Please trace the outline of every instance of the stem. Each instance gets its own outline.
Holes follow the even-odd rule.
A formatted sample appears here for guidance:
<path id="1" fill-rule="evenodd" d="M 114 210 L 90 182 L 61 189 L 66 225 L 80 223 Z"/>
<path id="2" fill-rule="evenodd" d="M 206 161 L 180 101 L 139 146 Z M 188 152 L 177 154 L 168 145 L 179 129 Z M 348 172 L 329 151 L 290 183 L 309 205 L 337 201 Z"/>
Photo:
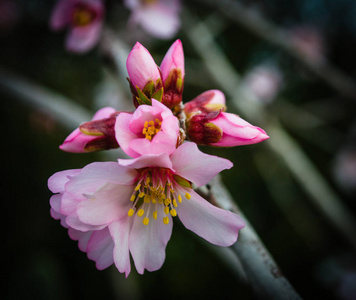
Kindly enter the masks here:
<path id="1" fill-rule="evenodd" d="M 284 276 L 266 248 L 265 247 L 250 223 L 239 209 L 221 181 L 220 176 L 216 176 L 211 183 L 211 187 L 210 200 L 221 208 L 233 211 L 238 214 L 244 219 L 247 226 L 240 231 L 238 241 L 230 248 L 235 252 L 239 258 L 241 263 L 254 291 L 259 298 L 263 299 L 284 300 L 301 299 L 288 281 Z"/>

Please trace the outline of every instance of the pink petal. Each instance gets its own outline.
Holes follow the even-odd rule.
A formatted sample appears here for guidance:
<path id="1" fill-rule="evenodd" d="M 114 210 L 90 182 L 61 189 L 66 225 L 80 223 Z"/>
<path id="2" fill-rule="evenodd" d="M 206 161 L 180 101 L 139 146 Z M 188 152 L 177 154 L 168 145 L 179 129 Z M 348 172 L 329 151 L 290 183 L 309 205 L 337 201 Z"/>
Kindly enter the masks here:
<path id="1" fill-rule="evenodd" d="M 115 109 L 111 107 L 105 107 L 103 108 L 98 110 L 94 115 L 92 119 L 93 120 L 98 120 L 108 118 L 117 111 Z"/>
<path id="2" fill-rule="evenodd" d="M 258 143 L 269 138 L 269 137 L 264 130 L 258 127 L 252 125 L 244 120 L 238 116 L 230 113 L 223 113 L 225 112 L 219 114 L 217 118 L 211 121 L 214 124 L 220 127 L 223 131 L 223 136 L 221 140 L 217 143 L 211 144 L 214 146 L 224 147 L 228 147 Z"/>
<path id="3" fill-rule="evenodd" d="M 157 220 L 153 220 L 152 211 L 149 216 L 150 221 L 148 225 L 144 225 L 142 222 L 142 217 L 134 216 L 133 226 L 130 233 L 129 246 L 130 244 L 130 250 L 138 273 L 143 274 L 145 269 L 152 271 L 158 270 L 162 265 L 165 259 L 165 249 L 172 232 L 173 223 L 171 218 L 169 215 L 169 224 L 165 225 L 162 220 L 165 216 L 163 210 L 158 210 Z"/>
<path id="4" fill-rule="evenodd" d="M 87 246 L 90 238 L 93 232 L 94 231 L 90 231 L 84 232 L 76 230 L 70 227 L 68 230 L 69 237 L 73 240 L 79 241 L 78 242 L 78 246 L 81 251 L 86 252 L 87 252 Z"/>
<path id="5" fill-rule="evenodd" d="M 96 162 L 85 166 L 79 174 L 71 179 L 66 186 L 66 191 L 67 191 L 76 197 L 82 197 L 83 194 L 87 194 L 94 193 L 96 189 L 108 183 L 125 184 L 123 185 L 132 184 L 137 175 L 137 172 L 131 168 L 124 167 L 115 162 Z"/>
<path id="6" fill-rule="evenodd" d="M 117 141 L 120 146 L 121 149 L 128 155 L 132 157 L 137 157 L 140 155 L 139 154 L 130 148 L 130 143 L 133 139 L 137 138 L 137 136 L 131 129 L 129 125 L 132 118 L 132 114 L 126 113 L 121 113 L 117 116 L 115 126 L 115 136 Z M 141 105 L 136 111 L 142 106 L 144 106 L 145 105 Z"/>
<path id="7" fill-rule="evenodd" d="M 167 143 L 168 139 L 166 138 L 167 136 L 162 132 L 159 136 L 158 134 L 152 139 L 154 140 L 150 141 L 144 138 L 139 139 L 135 139 L 130 142 L 130 148 L 140 155 L 156 154 L 165 153 L 169 154 L 173 153 L 176 148 L 175 146 L 177 138 L 174 143 Z"/>
<path id="8" fill-rule="evenodd" d="M 51 18 L 50 21 L 50 26 L 52 30 L 58 30 L 64 27 L 70 23 L 71 15 L 71 11 L 73 7 L 74 1 L 70 0 L 59 0 L 56 4 L 52 12 Z"/>
<path id="9" fill-rule="evenodd" d="M 149 167 L 158 167 L 167 168 L 173 170 L 172 168 L 172 164 L 167 153 L 159 153 L 161 154 L 156 154 L 141 156 L 137 158 L 133 159 L 119 159 L 119 165 L 123 166 L 127 166 L 132 168 L 135 169 L 139 169 Z"/>
<path id="10" fill-rule="evenodd" d="M 77 175 L 80 171 L 80 169 L 70 169 L 72 170 L 67 170 L 55 173 L 55 174 L 51 176 L 48 180 L 48 188 L 54 193 L 59 193 L 64 192 L 65 185 L 69 180 L 68 176 L 73 176 Z"/>
<path id="11" fill-rule="evenodd" d="M 54 195 L 50 198 L 50 205 L 51 207 L 55 212 L 60 214 L 61 208 L 61 201 L 62 195 L 58 194 Z"/>
<path id="12" fill-rule="evenodd" d="M 84 232 L 99 230 L 100 230 L 106 227 L 106 224 L 102 225 L 94 225 L 83 223 L 79 218 L 76 213 L 74 213 L 66 217 L 65 221 L 67 225 L 76 230 Z"/>
<path id="13" fill-rule="evenodd" d="M 176 40 L 169 49 L 166 54 L 162 62 L 160 67 L 162 76 L 162 80 L 165 81 L 168 76 L 169 76 L 171 71 L 174 69 L 179 69 L 183 72 L 182 73 L 184 77 L 184 70 L 185 72 L 184 63 L 184 55 L 182 43 L 180 40 Z"/>
<path id="14" fill-rule="evenodd" d="M 95 194 L 91 198 L 80 203 L 76 211 L 79 218 L 83 223 L 94 225 L 107 225 L 124 217 L 127 213 L 132 205 L 130 198 L 134 190 L 134 187 L 129 185 L 120 185 L 111 183 L 104 186 L 94 193 Z"/>
<path id="15" fill-rule="evenodd" d="M 69 32 L 66 40 L 66 44 L 67 50 L 71 52 L 82 53 L 86 52 L 92 49 L 97 43 L 100 37 L 102 29 L 102 20 L 97 20 L 90 24 L 84 27 L 76 27 L 72 28 Z"/>
<path id="16" fill-rule="evenodd" d="M 187 142 L 178 147 L 177 149 L 171 156 L 171 160 L 176 173 L 178 175 L 192 182 L 198 186 L 201 186 L 207 183 L 213 178 L 220 172 L 225 169 L 230 169 L 233 165 L 229 160 L 214 156 L 203 153 L 199 150 L 196 144 L 191 142 Z"/>
<path id="17" fill-rule="evenodd" d="M 128 276 L 131 270 L 129 250 L 129 233 L 134 219 L 127 216 L 119 220 L 110 224 L 109 225 L 109 229 L 113 240 L 115 245 L 114 248 L 114 259 L 115 265 L 120 272 L 125 274 L 126 278 Z"/>
<path id="18" fill-rule="evenodd" d="M 95 136 L 85 135 L 77 128 L 66 138 L 62 145 L 58 147 L 63 151 L 74 153 L 85 153 L 84 148 L 87 143 L 98 137 Z"/>
<path id="19" fill-rule="evenodd" d="M 180 219 L 185 227 L 213 244 L 221 246 L 230 246 L 236 242 L 238 235 L 238 230 L 242 229 L 245 225 L 241 218 L 237 215 L 229 211 L 224 210 L 214 206 L 208 202 L 192 190 L 188 191 L 192 197 L 190 200 L 185 200 L 177 206 L 177 212 Z"/>
<path id="20" fill-rule="evenodd" d="M 132 83 L 135 87 L 137 86 L 141 89 L 143 89 L 147 82 L 151 80 L 155 81 L 160 78 L 160 74 L 157 66 L 148 50 L 143 46 L 137 42 L 130 53 L 127 59 L 126 65 L 129 76 Z"/>
<path id="21" fill-rule="evenodd" d="M 91 236 L 87 246 L 87 254 L 88 258 L 95 261 L 97 269 L 102 270 L 108 267 L 113 264 L 113 255 L 114 243 L 107 227 L 99 231 L 94 231 Z"/>

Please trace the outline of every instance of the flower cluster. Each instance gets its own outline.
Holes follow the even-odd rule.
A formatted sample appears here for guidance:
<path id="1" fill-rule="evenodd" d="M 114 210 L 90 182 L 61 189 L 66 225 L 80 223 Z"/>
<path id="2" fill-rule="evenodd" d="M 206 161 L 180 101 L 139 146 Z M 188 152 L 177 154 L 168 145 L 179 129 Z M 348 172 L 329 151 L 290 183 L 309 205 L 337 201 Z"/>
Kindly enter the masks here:
<path id="1" fill-rule="evenodd" d="M 128 276 L 131 270 L 130 259 L 131 254 L 138 273 L 143 274 L 144 270 L 153 271 L 161 267 L 165 259 L 165 249 L 172 233 L 173 219 L 178 216 L 185 227 L 211 243 L 221 246 L 229 246 L 236 242 L 239 230 L 244 227 L 244 222 L 237 214 L 215 207 L 193 190 L 206 184 L 221 171 L 232 167 L 232 163 L 226 159 L 206 154 L 200 151 L 197 145 L 209 145 L 219 147 L 227 147 L 257 143 L 269 138 L 263 130 L 248 123 L 236 115 L 226 112 L 225 98 L 222 92 L 215 90 L 206 91 L 187 103 L 181 103 L 184 83 L 184 59 L 182 43 L 178 40 L 170 47 L 159 68 L 149 53 L 139 42 L 134 46 L 126 61 L 133 101 L 136 108 L 134 112 L 119 112 L 112 108 L 104 108 L 97 112 L 92 121 L 80 125 L 64 142 L 59 148 L 71 152 L 86 152 L 120 147 L 131 159 L 120 159 L 116 162 L 94 162 L 81 169 L 69 170 L 56 173 L 48 180 L 48 186 L 54 194 L 50 200 L 52 217 L 61 221 L 62 225 L 67 228 L 71 238 L 79 241 L 79 248 L 87 254 L 89 259 L 94 260 L 98 269 L 103 269 L 114 263 L 118 270 Z"/>
<path id="2" fill-rule="evenodd" d="M 98 43 L 102 31 L 105 15 L 105 7 L 104 0 L 58 0 L 53 10 L 50 22 L 51 29 L 56 31 L 68 27 L 68 35 L 66 41 L 66 47 L 69 52 L 83 53 L 89 51 Z M 127 24 L 132 27 L 139 25 L 149 34 L 155 37 L 163 39 L 168 39 L 174 36 L 180 27 L 180 21 L 179 17 L 180 9 L 180 0 L 125 0 L 124 3 L 127 8 L 133 12 Z"/>

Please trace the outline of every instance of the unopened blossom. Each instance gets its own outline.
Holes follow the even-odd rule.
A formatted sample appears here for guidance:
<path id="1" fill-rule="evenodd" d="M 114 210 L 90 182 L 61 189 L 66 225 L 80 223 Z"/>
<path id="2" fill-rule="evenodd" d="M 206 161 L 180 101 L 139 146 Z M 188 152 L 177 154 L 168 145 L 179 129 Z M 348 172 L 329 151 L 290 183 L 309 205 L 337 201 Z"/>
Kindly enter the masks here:
<path id="1" fill-rule="evenodd" d="M 79 240 L 80 249 L 88 253 L 88 257 L 96 262 L 98 268 L 103 269 L 114 262 L 118 270 L 128 276 L 131 270 L 130 253 L 138 273 L 143 274 L 144 270 L 155 271 L 161 267 L 165 259 L 165 249 L 172 232 L 172 218 L 178 216 L 185 227 L 194 232 L 211 243 L 221 246 L 229 246 L 236 242 L 239 230 L 244 227 L 244 223 L 238 215 L 212 205 L 193 190 L 193 184 L 199 187 L 207 183 L 222 170 L 232 168 L 232 163 L 225 159 L 205 154 L 199 151 L 195 143 L 188 142 L 183 144 L 171 155 L 165 153 L 144 155 L 134 159 L 121 159 L 117 162 L 102 162 L 92 163 L 80 170 L 68 170 L 54 174 L 48 181 L 49 188 L 54 194 L 50 200 L 52 216 L 56 219 L 60 219 L 63 226 L 68 228 L 71 239 Z"/>
<path id="2" fill-rule="evenodd" d="M 72 52 L 83 53 L 93 48 L 98 42 L 102 30 L 104 14 L 104 5 L 103 0 L 59 0 L 56 5 L 53 11 L 50 22 L 50 27 L 54 30 L 59 30 L 68 27 L 68 32 L 66 42 L 66 46 L 67 50 Z"/>
<path id="3" fill-rule="evenodd" d="M 78 128 L 73 131 L 65 140 L 61 146 L 60 144 L 60 149 L 67 152 L 80 153 L 88 152 L 107 149 L 115 148 L 119 147 L 115 138 L 114 127 L 115 122 L 117 113 L 115 109 L 110 107 L 105 107 L 96 112 L 91 122 L 84 123 Z"/>
<path id="4" fill-rule="evenodd" d="M 184 83 L 184 56 L 182 44 L 180 40 L 176 40 L 171 46 L 164 57 L 159 69 L 148 50 L 138 42 L 135 45 L 129 55 L 126 64 L 134 103 L 136 107 L 142 104 L 151 104 L 151 97 L 162 102 L 163 104 L 172 109 L 181 103 Z"/>
<path id="5" fill-rule="evenodd" d="M 228 147 L 253 144 L 258 143 L 269 138 L 269 137 L 263 129 L 252 125 L 235 114 L 224 112 L 225 108 L 225 96 L 220 90 L 210 90 L 201 94 L 191 101 L 185 104 L 184 111 L 187 116 L 186 125 L 186 132 L 188 139 L 200 145 L 207 145 L 219 147 Z"/>
<path id="6" fill-rule="evenodd" d="M 125 0 L 124 2 L 127 7 L 132 11 L 132 15 L 130 16 L 129 25 L 134 26 L 139 25 L 149 34 L 155 37 L 163 39 L 168 39 L 173 37 L 179 29 L 181 24 L 179 16 L 181 5 L 180 0 Z"/>
<path id="7" fill-rule="evenodd" d="M 178 119 L 173 115 L 171 110 L 157 100 L 152 99 L 152 105 L 141 105 L 136 109 L 134 113 L 120 113 L 117 117 L 115 127 L 115 131 L 116 139 L 121 148 L 125 153 L 134 158 L 146 154 L 158 154 L 164 152 L 170 154 L 174 152 L 177 145 L 179 134 L 179 128 Z"/>

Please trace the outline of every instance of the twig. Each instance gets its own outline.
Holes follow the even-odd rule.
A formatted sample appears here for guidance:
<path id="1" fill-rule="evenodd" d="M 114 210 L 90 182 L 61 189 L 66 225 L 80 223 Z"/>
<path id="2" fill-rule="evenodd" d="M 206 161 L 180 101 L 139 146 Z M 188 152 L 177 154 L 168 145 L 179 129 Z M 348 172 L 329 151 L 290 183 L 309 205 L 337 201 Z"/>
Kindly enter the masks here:
<path id="1" fill-rule="evenodd" d="M 279 154 L 286 163 L 291 172 L 300 183 L 302 188 L 310 195 L 315 205 L 326 218 L 355 249 L 356 247 L 356 224 L 353 217 L 344 206 L 341 200 L 328 184 L 299 146 L 277 122 L 274 122 L 263 126 L 271 138 L 266 144 L 275 152 Z M 212 35 L 207 25 L 202 22 L 198 23 L 190 13 L 186 11 L 185 14 L 187 18 L 183 24 L 186 24 L 186 31 L 191 43 L 200 54 L 206 65 L 211 75 L 227 94 L 232 101 L 234 108 L 256 123 L 264 123 L 266 118 L 264 109 L 260 102 L 255 100 L 256 96 L 250 91 L 244 85 L 240 83 L 240 77 L 230 64 L 224 54 L 216 44 Z"/>
<path id="2" fill-rule="evenodd" d="M 207 3 L 220 11 L 223 15 L 227 17 L 232 21 L 244 27 L 252 33 L 283 50 L 296 60 L 300 64 L 340 94 L 349 99 L 356 100 L 356 83 L 349 77 L 325 59 L 322 61 L 316 61 L 310 59 L 300 51 L 294 47 L 288 34 L 285 30 L 281 29 L 269 22 L 260 14 L 256 10 L 247 8 L 238 1 L 228 0 L 222 0 L 218 1 L 210 0 L 198 0 L 201 2 Z"/>
<path id="3" fill-rule="evenodd" d="M 235 244 L 231 246 L 232 250 L 237 254 L 254 291 L 260 299 L 284 300 L 301 299 L 299 296 L 282 273 L 270 254 L 261 241 L 251 225 L 237 206 L 229 193 L 220 180 L 220 176 L 216 176 L 211 183 L 211 197 L 213 197 L 213 201 L 221 207 L 225 209 L 231 210 L 239 214 L 244 220 L 246 224 L 246 227 L 240 231 L 238 240 Z"/>

